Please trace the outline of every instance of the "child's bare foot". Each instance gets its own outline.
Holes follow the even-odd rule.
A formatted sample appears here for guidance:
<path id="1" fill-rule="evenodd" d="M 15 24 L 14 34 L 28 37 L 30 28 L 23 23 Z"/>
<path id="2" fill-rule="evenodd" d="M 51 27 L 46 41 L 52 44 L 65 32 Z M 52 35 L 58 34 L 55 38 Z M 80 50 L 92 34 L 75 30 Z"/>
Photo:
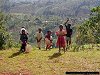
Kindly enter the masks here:
<path id="1" fill-rule="evenodd" d="M 59 52 L 60 54 L 61 50 L 59 50 Z"/>
<path id="2" fill-rule="evenodd" d="M 67 51 L 67 46 L 65 50 Z"/>
<path id="3" fill-rule="evenodd" d="M 41 48 L 39 46 L 39 50 L 41 50 Z"/>

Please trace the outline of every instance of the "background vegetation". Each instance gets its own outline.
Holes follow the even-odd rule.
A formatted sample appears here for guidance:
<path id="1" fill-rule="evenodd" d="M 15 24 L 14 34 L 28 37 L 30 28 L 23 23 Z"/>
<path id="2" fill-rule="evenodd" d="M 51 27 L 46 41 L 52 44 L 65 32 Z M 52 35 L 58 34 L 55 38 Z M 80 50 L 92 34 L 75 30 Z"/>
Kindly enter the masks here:
<path id="1" fill-rule="evenodd" d="M 1 14 L 1 21 L 0 19 L 1 29 L 1 35 L 2 43 L 0 44 L 4 44 L 0 46 L 2 46 L 1 48 L 5 45 L 9 45 L 11 48 L 12 44 L 11 46 L 12 43 L 17 46 L 20 42 L 19 41 L 19 32 L 22 26 L 24 26 L 29 32 L 29 42 L 35 44 L 35 34 L 38 28 L 41 27 L 43 30 L 44 34 L 45 34 L 47 30 L 52 30 L 53 33 L 54 43 L 56 42 L 55 30 L 57 30 L 59 24 L 63 23 L 69 16 L 73 22 L 72 26 L 73 32 L 73 43 L 76 44 L 80 45 L 91 44 L 99 44 L 100 42 L 100 22 L 100 8 L 99 6 L 100 0 L 80 0 L 74 0 L 76 1 L 71 0 L 65 1 L 67 0 L 60 0 L 56 1 L 50 0 L 44 0 L 36 1 L 38 0 L 24 1 L 17 1 L 5 0 L 1 0 L 0 5 L 0 9 L 3 14 L 2 16 Z M 6 38 L 3 38 L 4 37 Z M 7 38 L 9 39 L 6 39 Z M 7 40 L 4 40 L 5 39 Z"/>

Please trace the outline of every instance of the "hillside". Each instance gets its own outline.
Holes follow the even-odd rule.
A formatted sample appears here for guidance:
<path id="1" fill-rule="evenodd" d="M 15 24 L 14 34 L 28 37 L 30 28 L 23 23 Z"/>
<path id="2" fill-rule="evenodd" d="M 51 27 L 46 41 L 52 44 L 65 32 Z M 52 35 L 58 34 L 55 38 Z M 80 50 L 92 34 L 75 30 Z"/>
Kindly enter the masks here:
<path id="1" fill-rule="evenodd" d="M 58 52 L 58 49 L 51 49 L 51 51 L 45 51 L 44 49 L 40 50 L 36 49 L 38 48 L 33 48 L 33 50 L 29 53 L 28 54 L 20 53 L 18 52 L 19 48 L 12 48 L 12 49 L 0 51 L 0 75 L 65 75 L 65 72 L 70 72 L 74 71 L 79 72 L 79 71 L 84 72 L 92 71 L 93 72 L 100 72 L 100 51 L 99 51 L 100 49 L 96 50 L 98 49 L 87 49 L 83 51 L 75 52 L 68 51 L 65 53 L 62 52 L 61 54 L 56 52 Z"/>
<path id="2" fill-rule="evenodd" d="M 92 8 L 92 7 L 100 5 L 100 0 L 41 0 L 35 1 L 33 0 L 31 4 L 31 2 L 27 2 L 13 3 L 13 5 L 10 10 L 11 13 L 26 13 L 30 14 L 29 13 L 33 15 L 47 15 L 45 16 L 55 15 L 63 17 L 69 16 L 67 17 L 87 17 L 88 15 L 89 13 L 90 15 L 90 8 Z"/>

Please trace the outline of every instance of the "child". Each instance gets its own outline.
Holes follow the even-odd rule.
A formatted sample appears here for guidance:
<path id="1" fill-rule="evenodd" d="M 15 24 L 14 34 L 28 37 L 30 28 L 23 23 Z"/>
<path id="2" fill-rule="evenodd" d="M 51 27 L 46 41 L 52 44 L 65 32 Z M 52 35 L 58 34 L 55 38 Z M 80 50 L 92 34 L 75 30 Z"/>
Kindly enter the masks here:
<path id="1" fill-rule="evenodd" d="M 67 20 L 64 24 L 66 28 L 67 34 L 66 33 L 66 38 L 67 46 L 71 45 L 71 40 L 72 32 L 73 32 L 71 28 L 69 27 L 71 27 L 71 23 L 67 23 L 69 22 L 69 19 L 67 19 Z M 66 24 L 67 24 L 67 25 L 66 26 Z"/>
<path id="2" fill-rule="evenodd" d="M 45 37 L 46 49 L 46 50 L 51 48 L 52 44 L 52 42 L 51 31 L 47 31 L 47 33 Z"/>
<path id="3" fill-rule="evenodd" d="M 20 38 L 22 45 L 20 51 L 23 52 L 27 51 L 26 50 L 26 46 L 28 38 L 26 34 L 25 35 L 25 30 L 22 30 L 22 35 L 21 33 Z M 23 49 L 24 49 L 24 50 L 23 51 Z"/>
<path id="4" fill-rule="evenodd" d="M 43 29 L 39 28 L 37 34 L 36 32 L 36 37 L 38 48 L 41 49 L 41 43 L 43 36 L 42 30 Z"/>
<path id="5" fill-rule="evenodd" d="M 67 46 L 71 45 L 71 41 L 72 29 L 70 28 L 71 24 L 68 24 L 66 27 L 67 35 L 66 33 L 66 38 Z"/>
<path id="6" fill-rule="evenodd" d="M 64 36 L 66 35 L 66 31 L 64 30 L 62 24 L 61 26 L 60 24 L 59 29 L 56 33 L 57 37 L 58 37 L 57 41 L 57 45 L 59 48 L 59 53 L 61 49 L 61 47 L 63 47 L 65 53 L 65 45 L 66 47 L 65 43 L 66 43 Z"/>

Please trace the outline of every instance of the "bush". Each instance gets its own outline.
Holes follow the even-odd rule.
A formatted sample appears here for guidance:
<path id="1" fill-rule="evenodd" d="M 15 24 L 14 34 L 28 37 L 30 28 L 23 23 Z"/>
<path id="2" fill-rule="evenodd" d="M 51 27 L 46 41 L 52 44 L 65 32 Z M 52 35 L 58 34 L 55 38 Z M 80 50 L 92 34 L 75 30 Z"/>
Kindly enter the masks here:
<path id="1" fill-rule="evenodd" d="M 94 10 L 94 7 L 91 11 L 91 14 L 89 20 L 85 21 L 82 25 L 77 26 L 77 30 L 76 33 L 77 31 L 76 35 L 77 33 L 76 39 L 76 43 L 80 45 L 88 44 L 92 44 L 90 43 L 95 44 L 99 44 L 100 42 L 100 26 L 99 28 L 100 24 L 100 7 L 96 7 Z"/>
<path id="2" fill-rule="evenodd" d="M 5 29 L 6 17 L 3 13 L 0 12 L 0 49 L 3 49 L 7 47 L 12 47 L 12 43 L 13 45 L 12 40 L 12 39 L 9 33 L 8 34 L 6 27 Z"/>

